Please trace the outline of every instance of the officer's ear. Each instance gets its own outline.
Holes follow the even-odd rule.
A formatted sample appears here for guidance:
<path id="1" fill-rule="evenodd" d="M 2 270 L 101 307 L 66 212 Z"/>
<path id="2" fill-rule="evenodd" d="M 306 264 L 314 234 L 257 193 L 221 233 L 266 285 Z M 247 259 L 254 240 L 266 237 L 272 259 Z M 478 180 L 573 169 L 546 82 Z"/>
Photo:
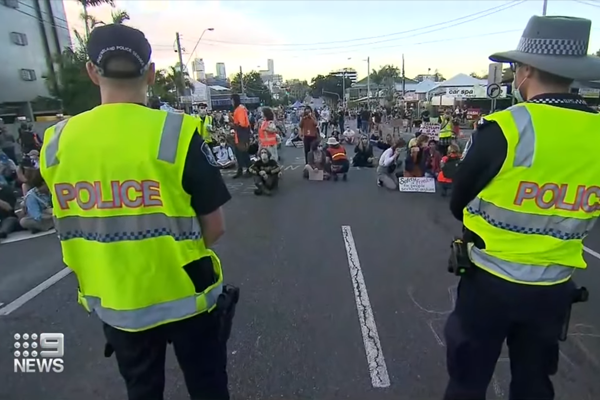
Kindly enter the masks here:
<path id="1" fill-rule="evenodd" d="M 89 62 L 86 62 L 86 70 L 90 79 L 95 85 L 99 86 L 99 75 L 97 71 L 96 67 L 91 61 L 87 61 Z"/>
<path id="2" fill-rule="evenodd" d="M 154 85 L 156 73 L 155 67 L 155 63 L 151 62 L 148 68 L 148 69 L 146 77 L 146 82 L 148 86 Z"/>

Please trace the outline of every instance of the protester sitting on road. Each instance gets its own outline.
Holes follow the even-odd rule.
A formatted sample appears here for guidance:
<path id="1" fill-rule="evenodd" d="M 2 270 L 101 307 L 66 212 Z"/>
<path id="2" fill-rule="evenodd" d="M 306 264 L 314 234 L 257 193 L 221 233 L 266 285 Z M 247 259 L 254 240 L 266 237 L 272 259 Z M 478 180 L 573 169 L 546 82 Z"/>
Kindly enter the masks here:
<path id="1" fill-rule="evenodd" d="M 425 159 L 425 154 L 424 152 L 428 145 L 429 138 L 427 134 L 422 134 L 416 138 L 415 144 L 412 146 L 409 145 L 409 152 L 406 157 L 405 164 L 404 177 L 424 177 Z"/>
<path id="2" fill-rule="evenodd" d="M 356 135 L 355 131 L 351 130 L 350 128 L 346 128 L 343 133 L 342 136 L 343 141 L 349 144 L 353 144 L 355 143 Z"/>
<path id="3" fill-rule="evenodd" d="M 16 144 L 15 139 L 8 131 L 1 118 L 0 120 L 0 150 L 11 160 L 15 163 L 17 162 L 16 153 L 16 148 L 15 150 Z"/>
<path id="4" fill-rule="evenodd" d="M 222 136 L 219 140 L 219 145 L 213 147 L 213 151 L 220 169 L 227 169 L 232 168 L 236 166 L 236 161 L 233 150 L 227 143 L 226 139 Z"/>
<path id="5" fill-rule="evenodd" d="M 437 148 L 437 140 L 429 140 L 428 147 L 424 149 L 424 168 L 425 166 L 424 173 L 426 177 L 436 178 L 441 169 L 440 165 L 442 157 L 440 153 Z"/>
<path id="6" fill-rule="evenodd" d="M 374 156 L 373 153 L 373 148 L 369 142 L 366 136 L 361 138 L 355 148 L 355 154 L 352 161 L 352 165 L 355 167 L 373 167 Z"/>
<path id="7" fill-rule="evenodd" d="M 26 194 L 32 187 L 29 182 L 34 178 L 37 173 L 39 169 L 39 158 L 36 159 L 35 152 L 32 158 L 29 154 L 22 158 L 21 164 L 17 168 L 17 181 L 21 186 L 21 191 L 23 196 L 27 195 Z"/>
<path id="8" fill-rule="evenodd" d="M 249 170 L 254 176 L 256 188 L 254 192 L 255 195 L 271 195 L 273 191 L 278 188 L 278 181 L 281 174 L 281 168 L 275 160 L 271 158 L 270 152 L 265 148 L 259 150 L 259 159 L 252 164 Z"/>
<path id="9" fill-rule="evenodd" d="M 52 204 L 49 189 L 37 169 L 30 182 L 32 187 L 25 196 L 24 201 L 23 216 L 20 221 L 21 227 L 35 233 L 46 231 L 54 227 L 54 223 L 52 213 Z"/>
<path id="10" fill-rule="evenodd" d="M 19 222 L 14 212 L 17 200 L 11 187 L 0 181 L 0 240 L 7 238 L 7 235 L 19 229 Z"/>
<path id="11" fill-rule="evenodd" d="M 326 167 L 326 153 L 324 150 L 323 145 L 320 141 L 316 141 L 312 143 L 312 148 L 308 155 L 308 162 L 305 166 L 303 172 L 303 177 L 308 180 L 309 176 L 309 171 L 316 171 L 320 170 L 324 171 L 324 180 L 329 179 L 329 174 L 325 171 Z"/>
<path id="12" fill-rule="evenodd" d="M 384 151 L 380 157 L 377 170 L 377 185 L 380 187 L 384 187 L 390 190 L 398 190 L 398 177 L 403 176 L 401 168 L 403 159 L 404 159 L 406 153 L 405 149 L 406 143 L 402 138 L 395 140 L 394 144 Z"/>
<path id="13" fill-rule="evenodd" d="M 326 159 L 326 171 L 332 176 L 334 181 L 338 181 L 338 175 L 342 173 L 342 178 L 345 182 L 347 179 L 347 175 L 350 165 L 345 149 L 335 137 L 331 137 L 327 140 Z"/>
<path id="14" fill-rule="evenodd" d="M 377 148 L 384 151 L 393 146 L 394 142 L 392 135 L 388 134 L 387 134 L 384 141 L 382 138 L 379 139 L 374 143 Z M 373 143 L 373 141 L 370 142 Z"/>
<path id="15" fill-rule="evenodd" d="M 457 145 L 453 144 L 448 147 L 447 156 L 442 157 L 440 165 L 441 169 L 440 170 L 437 178 L 439 186 L 441 190 L 441 196 L 445 198 L 450 190 L 451 190 L 453 177 L 455 176 L 459 164 L 461 159 L 461 154 L 460 149 Z"/>

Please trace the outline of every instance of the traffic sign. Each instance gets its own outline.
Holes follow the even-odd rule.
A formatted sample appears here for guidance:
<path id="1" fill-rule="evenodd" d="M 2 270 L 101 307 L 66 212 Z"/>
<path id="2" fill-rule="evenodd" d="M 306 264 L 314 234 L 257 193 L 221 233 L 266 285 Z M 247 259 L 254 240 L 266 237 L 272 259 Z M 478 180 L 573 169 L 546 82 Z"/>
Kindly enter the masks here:
<path id="1" fill-rule="evenodd" d="M 496 99 L 497 98 L 501 95 L 502 91 L 500 85 L 496 83 L 491 83 L 493 84 L 488 85 L 486 89 L 487 96 L 492 99 Z"/>
<path id="2" fill-rule="evenodd" d="M 502 80 L 502 63 L 492 63 L 489 65 L 488 76 L 488 85 L 494 84 L 501 84 Z"/>

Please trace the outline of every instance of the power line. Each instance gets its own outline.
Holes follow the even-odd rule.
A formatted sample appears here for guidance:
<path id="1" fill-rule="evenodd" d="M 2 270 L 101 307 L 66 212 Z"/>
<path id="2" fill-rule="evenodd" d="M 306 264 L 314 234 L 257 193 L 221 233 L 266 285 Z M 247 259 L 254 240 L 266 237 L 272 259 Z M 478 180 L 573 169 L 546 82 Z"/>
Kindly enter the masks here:
<path id="1" fill-rule="evenodd" d="M 499 12 L 525 2 L 525 0 L 514 0 L 510 2 L 471 14 L 451 20 L 437 23 L 419 28 L 398 32 L 375 36 L 343 40 L 323 42 L 303 43 L 305 44 L 293 43 L 284 44 L 264 43 L 238 42 L 214 40 L 207 40 L 204 42 L 209 42 L 247 46 L 281 47 L 288 46 L 304 46 L 325 45 L 347 43 L 377 39 L 407 34 L 426 29 L 435 28 L 439 28 L 440 26 L 464 20 L 469 18 L 486 16 L 492 14 L 485 14 L 491 12 Z M 372 43 L 363 43 L 362 45 L 374 44 Z M 393 39 L 387 39 L 390 40 L 397 40 L 398 38 Z"/>
<path id="2" fill-rule="evenodd" d="M 521 0 L 503 5 L 503 8 L 492 11 L 489 11 L 485 14 L 474 17 L 446 26 L 431 28 L 425 31 L 398 38 L 393 38 L 364 43 L 345 45 L 341 45 L 329 47 L 304 48 L 298 49 L 292 49 L 288 48 L 280 49 L 269 49 L 269 51 L 286 53 L 291 52 L 305 52 L 312 51 L 333 50 L 355 48 L 369 46 L 376 44 L 391 42 L 420 36 L 448 29 L 475 21 L 485 17 L 490 16 L 517 6 L 525 2 L 525 0 Z M 212 42 L 211 40 L 207 40 L 204 42 Z M 418 30 L 424 29 L 423 27 Z"/>
<path id="3" fill-rule="evenodd" d="M 589 1 L 576 0 L 576 2 L 580 3 L 581 4 L 593 7 L 600 8 L 600 4 L 595 4 Z"/>

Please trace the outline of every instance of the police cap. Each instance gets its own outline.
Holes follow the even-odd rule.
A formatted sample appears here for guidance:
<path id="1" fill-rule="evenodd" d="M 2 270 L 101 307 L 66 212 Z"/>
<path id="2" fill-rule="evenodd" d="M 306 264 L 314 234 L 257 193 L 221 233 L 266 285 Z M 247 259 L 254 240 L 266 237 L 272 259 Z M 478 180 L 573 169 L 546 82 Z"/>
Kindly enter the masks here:
<path id="1" fill-rule="evenodd" d="M 107 78 L 120 79 L 129 79 L 142 76 L 147 70 L 150 64 L 152 50 L 150 45 L 143 32 L 131 27 L 120 24 L 109 24 L 96 27 L 90 34 L 87 46 L 87 52 L 91 62 L 97 67 L 100 75 Z M 136 67 L 131 71 L 111 71 L 106 68 L 108 61 L 114 58 L 123 59 L 131 62 Z"/>

